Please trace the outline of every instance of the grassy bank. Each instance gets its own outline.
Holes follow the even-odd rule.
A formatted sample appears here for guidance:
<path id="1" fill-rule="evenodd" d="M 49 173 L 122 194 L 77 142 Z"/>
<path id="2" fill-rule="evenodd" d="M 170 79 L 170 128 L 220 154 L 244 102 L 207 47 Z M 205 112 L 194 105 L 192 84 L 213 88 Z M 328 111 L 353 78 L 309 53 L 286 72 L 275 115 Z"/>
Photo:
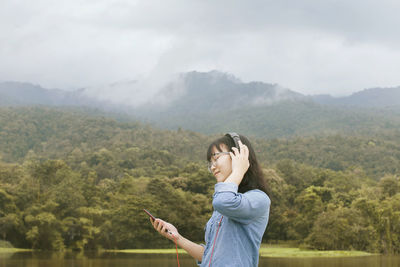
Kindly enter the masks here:
<path id="1" fill-rule="evenodd" d="M 293 257 L 348 257 L 369 256 L 374 254 L 361 251 L 340 251 L 336 250 L 328 251 L 310 250 L 306 249 L 294 248 L 276 247 L 270 246 L 272 247 L 264 247 L 260 248 L 260 257 L 285 257 L 283 258 Z"/>
<path id="2" fill-rule="evenodd" d="M 10 248 L 1 248 L 0 246 L 0 253 L 12 253 L 26 251 L 31 251 L 31 249 L 26 249 Z"/>
<path id="3" fill-rule="evenodd" d="M 361 251 L 323 251 L 303 249 L 290 247 L 285 247 L 269 245 L 263 245 L 260 249 L 260 257 L 281 257 L 285 258 L 292 257 L 346 257 L 369 256 L 373 254 Z M 177 250 L 173 249 L 129 249 L 125 250 L 107 250 L 108 252 L 131 253 L 141 254 L 145 253 L 152 254 L 175 254 Z M 182 249 L 178 249 L 180 254 L 186 254 L 186 252 Z"/>

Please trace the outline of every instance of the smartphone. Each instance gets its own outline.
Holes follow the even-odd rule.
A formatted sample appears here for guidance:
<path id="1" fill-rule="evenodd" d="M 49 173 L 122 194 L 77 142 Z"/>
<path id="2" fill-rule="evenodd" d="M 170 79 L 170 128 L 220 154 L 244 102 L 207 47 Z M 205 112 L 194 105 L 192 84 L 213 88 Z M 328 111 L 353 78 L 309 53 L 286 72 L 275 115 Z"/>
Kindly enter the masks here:
<path id="1" fill-rule="evenodd" d="M 143 209 L 144 211 L 145 212 L 150 216 L 153 221 L 156 219 L 150 212 L 145 209 Z"/>
<path id="2" fill-rule="evenodd" d="M 155 221 L 156 218 L 154 218 L 156 217 L 152 215 L 148 210 L 144 209 L 143 208 L 144 212 L 145 212 L 149 215 L 152 220 Z M 165 229 L 165 232 L 169 232 L 167 233 L 172 234 L 172 232 L 167 229 Z"/>

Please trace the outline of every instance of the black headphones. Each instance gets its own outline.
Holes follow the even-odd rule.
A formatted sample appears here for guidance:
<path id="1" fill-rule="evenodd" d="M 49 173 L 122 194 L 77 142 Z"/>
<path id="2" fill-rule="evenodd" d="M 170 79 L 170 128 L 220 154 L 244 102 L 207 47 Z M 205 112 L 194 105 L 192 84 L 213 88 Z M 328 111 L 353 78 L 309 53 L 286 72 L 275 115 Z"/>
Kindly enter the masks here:
<path id="1" fill-rule="evenodd" d="M 235 145 L 236 148 L 240 151 L 239 143 L 240 139 L 240 137 L 237 133 L 233 132 L 228 132 L 230 133 L 225 134 L 225 136 L 229 136 L 234 141 Z"/>

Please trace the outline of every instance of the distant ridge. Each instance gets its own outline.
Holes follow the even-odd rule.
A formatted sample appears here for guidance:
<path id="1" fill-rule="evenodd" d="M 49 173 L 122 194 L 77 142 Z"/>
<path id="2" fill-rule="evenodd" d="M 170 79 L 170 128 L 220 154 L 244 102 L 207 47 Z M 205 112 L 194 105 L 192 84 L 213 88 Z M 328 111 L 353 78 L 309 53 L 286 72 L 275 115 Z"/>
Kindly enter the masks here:
<path id="1" fill-rule="evenodd" d="M 320 95 L 306 96 L 302 94 L 280 86 L 281 85 L 253 81 L 246 84 L 233 75 L 214 70 L 209 72 L 200 72 L 194 71 L 180 74 L 178 79 L 162 86 L 156 95 L 145 101 L 143 105 L 136 107 L 141 110 L 170 110 L 174 109 L 178 112 L 189 106 L 194 111 L 203 111 L 207 109 L 231 108 L 236 105 L 257 106 L 266 106 L 283 101 L 311 101 L 325 105 L 342 105 L 360 107 L 387 107 L 400 106 L 400 87 L 384 88 L 373 88 L 364 90 L 345 97 L 333 97 L 329 95 Z M 112 106 L 119 105 L 105 100 L 99 100 L 95 92 L 88 93 L 87 89 L 83 88 L 73 91 L 65 91 L 58 89 L 47 89 L 40 86 L 24 82 L 0 82 L 0 105 L 36 105 L 34 104 L 57 106 L 68 105 L 91 106 Z M 110 84 L 110 91 L 116 86 L 133 86 L 131 82 L 124 83 Z M 130 108 L 125 101 L 123 107 Z"/>
<path id="2" fill-rule="evenodd" d="M 0 95 L 8 100 L 0 102 L 0 104 L 13 105 L 36 105 L 34 104 L 55 106 L 62 105 L 79 105 L 82 101 L 82 96 L 80 95 L 81 89 L 74 92 L 69 92 L 57 89 L 45 89 L 40 86 L 29 83 L 11 82 L 4 82 L 0 84 Z"/>
<path id="3" fill-rule="evenodd" d="M 382 108 L 400 106 L 400 85 L 399 87 L 387 88 L 374 88 L 366 89 L 362 91 L 354 93 L 352 95 L 345 97 L 341 97 L 335 98 L 328 95 L 319 95 L 313 96 L 313 100 L 318 103 L 322 104 L 339 105 L 353 106 L 362 107 L 378 107 Z"/>
<path id="4" fill-rule="evenodd" d="M 66 91 L 58 89 L 47 89 L 40 86 L 24 82 L 2 82 L 0 85 L 0 105 L 13 106 L 41 105 L 52 106 L 87 106 L 96 107 L 100 106 L 101 102 L 84 95 L 84 89 L 78 89 L 74 91 Z"/>

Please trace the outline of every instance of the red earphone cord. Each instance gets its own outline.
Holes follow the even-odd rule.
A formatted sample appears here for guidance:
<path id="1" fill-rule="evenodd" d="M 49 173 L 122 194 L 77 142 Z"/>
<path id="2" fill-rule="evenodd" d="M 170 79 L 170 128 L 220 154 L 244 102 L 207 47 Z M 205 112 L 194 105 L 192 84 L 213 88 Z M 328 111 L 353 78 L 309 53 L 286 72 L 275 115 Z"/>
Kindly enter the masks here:
<path id="1" fill-rule="evenodd" d="M 176 251 L 177 259 L 178 267 L 180 267 L 179 258 L 178 254 L 178 250 L 177 245 L 176 238 L 174 238 L 174 242 L 176 247 Z"/>
<path id="2" fill-rule="evenodd" d="M 211 266 L 212 256 L 213 258 L 213 253 L 215 245 L 216 240 L 218 235 L 219 229 L 220 228 L 223 217 L 224 216 L 222 216 L 218 225 L 218 226 L 215 238 L 214 239 L 212 251 L 209 263 L 209 267 Z"/>

